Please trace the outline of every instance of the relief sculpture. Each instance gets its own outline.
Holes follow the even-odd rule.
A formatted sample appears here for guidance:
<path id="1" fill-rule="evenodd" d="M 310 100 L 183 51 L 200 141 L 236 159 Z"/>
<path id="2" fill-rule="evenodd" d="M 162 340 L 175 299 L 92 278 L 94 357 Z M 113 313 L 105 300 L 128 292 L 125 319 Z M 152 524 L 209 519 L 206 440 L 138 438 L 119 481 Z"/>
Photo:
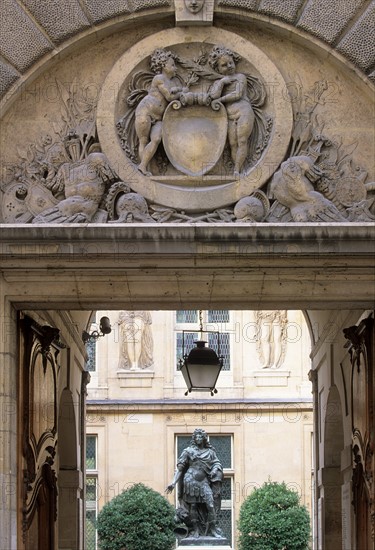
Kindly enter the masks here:
<path id="1" fill-rule="evenodd" d="M 255 316 L 258 327 L 258 335 L 256 345 L 259 358 L 262 368 L 266 368 L 277 369 L 283 364 L 286 351 L 287 310 L 265 311 L 255 311 Z"/>
<path id="2" fill-rule="evenodd" d="M 114 99 L 113 84 L 118 72 L 104 84 L 102 98 L 90 98 L 77 80 L 67 86 L 56 80 L 61 114 L 59 123 L 53 122 L 35 142 L 15 147 L 17 161 L 7 163 L 0 185 L 1 202 L 0 223 L 106 223 L 117 224 L 140 223 L 302 223 L 375 222 L 375 182 L 369 180 L 367 168 L 356 163 L 355 152 L 360 146 L 359 142 L 346 143 L 339 137 L 332 138 L 325 130 L 326 122 L 321 113 L 328 87 L 324 80 L 315 83 L 311 89 L 303 90 L 285 107 L 286 101 L 274 101 L 262 76 L 268 63 L 268 78 L 277 77 L 277 68 L 254 45 L 243 45 L 240 53 L 232 46 L 232 33 L 221 32 L 229 44 L 217 44 L 213 41 L 182 43 L 169 38 L 170 30 L 160 34 L 168 38 L 166 47 L 158 47 L 143 55 L 136 50 L 138 57 L 132 61 L 133 51 L 129 50 L 119 61 L 123 81 Z M 185 8 L 199 14 L 204 2 L 185 2 Z M 104 108 L 106 89 L 110 97 L 109 106 Z M 204 33 L 212 38 L 218 33 L 213 29 Z M 252 53 L 258 58 L 257 65 L 252 64 Z"/>
<path id="3" fill-rule="evenodd" d="M 258 78 L 236 71 L 236 65 L 242 58 L 227 47 L 215 45 L 210 51 L 203 51 L 197 59 L 184 58 L 168 50 L 158 49 L 153 52 L 150 59 L 151 74 L 145 71 L 139 71 L 135 73 L 129 86 L 131 92 L 126 99 L 128 112 L 116 123 L 124 151 L 134 162 L 138 162 L 138 169 L 145 175 L 150 176 L 165 173 L 168 160 L 178 172 L 194 176 L 216 171 L 228 139 L 228 147 L 224 171 L 237 177 L 244 172 L 258 159 L 268 142 L 272 120 L 261 110 L 266 98 L 265 87 Z M 149 166 L 162 142 L 165 152 L 160 151 L 159 161 Z"/>
<path id="4" fill-rule="evenodd" d="M 118 323 L 120 330 L 120 352 L 119 369 L 131 370 L 131 371 L 147 369 L 151 367 L 153 363 L 153 339 L 151 327 L 152 321 L 150 311 L 122 311 L 119 316 Z"/>

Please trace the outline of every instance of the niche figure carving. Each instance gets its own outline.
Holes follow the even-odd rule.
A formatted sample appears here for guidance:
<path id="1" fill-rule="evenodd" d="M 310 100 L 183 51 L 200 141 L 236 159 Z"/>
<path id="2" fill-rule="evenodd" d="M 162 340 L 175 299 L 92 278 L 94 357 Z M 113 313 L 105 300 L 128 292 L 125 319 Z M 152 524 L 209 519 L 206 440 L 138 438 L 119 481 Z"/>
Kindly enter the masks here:
<path id="1" fill-rule="evenodd" d="M 287 310 L 277 310 L 275 311 L 256 311 L 255 315 L 258 326 L 257 351 L 263 369 L 276 369 L 280 367 L 284 361 L 286 349 Z"/>
<path id="2" fill-rule="evenodd" d="M 152 321 L 150 311 L 122 311 L 119 315 L 118 323 L 120 331 L 120 352 L 119 369 L 132 370 L 130 371 L 149 369 L 153 364 L 153 340 L 151 327 Z"/>

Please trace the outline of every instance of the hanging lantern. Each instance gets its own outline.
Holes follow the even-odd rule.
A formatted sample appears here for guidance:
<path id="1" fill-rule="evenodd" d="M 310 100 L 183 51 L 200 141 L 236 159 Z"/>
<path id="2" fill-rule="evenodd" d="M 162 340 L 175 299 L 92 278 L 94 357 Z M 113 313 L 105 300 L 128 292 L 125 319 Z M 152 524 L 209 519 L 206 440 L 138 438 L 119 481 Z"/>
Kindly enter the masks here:
<path id="1" fill-rule="evenodd" d="M 179 368 L 181 371 L 188 389 L 185 395 L 193 391 L 209 392 L 213 395 L 217 393 L 216 384 L 223 365 L 223 357 L 218 355 L 220 352 L 220 333 L 212 331 L 203 331 L 202 315 L 200 311 L 200 333 L 213 333 L 217 335 L 218 349 L 218 354 L 212 349 L 206 346 L 207 342 L 202 339 L 195 341 L 196 347 L 192 348 L 188 354 L 185 354 L 185 331 L 183 331 L 183 357 L 179 362 Z"/>

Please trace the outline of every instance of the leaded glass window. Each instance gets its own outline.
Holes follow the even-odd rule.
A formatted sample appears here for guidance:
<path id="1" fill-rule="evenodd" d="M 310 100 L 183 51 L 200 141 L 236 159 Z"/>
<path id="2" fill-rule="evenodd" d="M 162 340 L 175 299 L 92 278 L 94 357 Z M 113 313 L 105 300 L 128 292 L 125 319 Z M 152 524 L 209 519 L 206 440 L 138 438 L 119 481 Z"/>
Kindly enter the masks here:
<path id="1" fill-rule="evenodd" d="M 86 477 L 86 527 L 85 531 L 86 537 L 86 544 L 85 546 L 86 550 L 96 550 L 97 546 L 97 534 L 96 530 L 97 508 L 97 477 Z"/>
<path id="2" fill-rule="evenodd" d="M 95 372 L 96 370 L 96 341 L 94 340 L 89 340 L 86 345 L 86 349 L 88 357 L 86 364 L 86 370 L 90 372 Z"/>
<path id="3" fill-rule="evenodd" d="M 220 346 L 220 354 L 223 358 L 223 364 L 222 371 L 230 371 L 230 337 L 229 333 L 224 332 L 219 334 Z M 214 350 L 218 353 L 218 335 L 214 333 L 207 333 L 208 346 Z"/>
<path id="4" fill-rule="evenodd" d="M 86 435 L 86 469 L 89 473 L 86 477 L 86 511 L 85 542 L 85 546 L 86 550 L 96 550 L 97 546 L 97 534 L 96 529 L 97 509 L 98 493 L 97 462 L 97 435 Z"/>
<path id="5" fill-rule="evenodd" d="M 93 435 L 88 435 L 86 438 L 86 469 L 89 470 L 96 470 L 97 468 L 96 446 L 97 440 L 97 436 Z"/>
<path id="6" fill-rule="evenodd" d="M 230 319 L 229 318 L 229 311 L 227 310 L 208 310 L 207 315 L 207 321 L 210 323 L 228 323 Z"/>
<path id="7" fill-rule="evenodd" d="M 180 310 L 176 312 L 176 322 L 179 323 L 198 323 L 198 311 L 196 310 Z"/>
<path id="8" fill-rule="evenodd" d="M 232 469 L 232 437 L 229 435 L 209 435 L 209 442 L 214 448 L 221 464 L 222 464 L 224 470 L 227 469 Z M 184 449 L 189 446 L 192 438 L 191 435 L 180 435 L 177 439 L 177 456 L 179 457 Z"/>

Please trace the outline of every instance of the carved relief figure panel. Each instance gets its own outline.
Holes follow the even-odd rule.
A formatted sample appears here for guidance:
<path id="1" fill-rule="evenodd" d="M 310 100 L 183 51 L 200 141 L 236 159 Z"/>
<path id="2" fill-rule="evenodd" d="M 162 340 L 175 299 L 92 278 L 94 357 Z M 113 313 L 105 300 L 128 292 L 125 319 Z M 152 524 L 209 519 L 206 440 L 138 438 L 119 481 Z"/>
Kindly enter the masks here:
<path id="1" fill-rule="evenodd" d="M 0 216 L 3 223 L 208 223 L 375 222 L 375 185 L 365 166 L 358 165 L 354 154 L 359 143 L 345 144 L 343 138 L 324 132 L 329 120 L 319 112 L 329 103 L 329 82 L 320 79 L 307 89 L 298 85 L 299 75 L 289 75 L 298 91 L 292 100 L 284 77 L 269 57 L 249 40 L 227 31 L 198 25 L 198 19 L 213 7 L 213 2 L 180 0 L 176 5 L 176 19 L 180 7 L 196 23 L 166 30 L 147 37 L 125 51 L 112 66 L 97 97 L 86 94 L 84 83 L 55 81 L 61 121 L 53 124 L 33 142 L 15 146 L 17 161 L 3 161 L 4 170 L 0 184 Z"/>
<path id="2" fill-rule="evenodd" d="M 224 206 L 256 189 L 260 181 L 254 175 L 256 170 L 261 179 L 266 177 L 259 167 L 266 162 L 281 162 L 291 135 L 292 111 L 290 102 L 267 93 L 266 81 L 272 77 L 279 82 L 280 89 L 285 82 L 271 60 L 249 42 L 239 42 L 238 37 L 226 31 L 219 33 L 224 44 L 217 44 L 217 32 L 210 28 L 204 31 L 191 29 L 191 42 L 185 43 L 183 30 L 175 29 L 159 33 L 139 43 L 136 48 L 129 50 L 115 65 L 104 83 L 98 107 L 98 134 L 103 149 L 112 164 L 116 163 L 120 178 L 131 181 L 131 187 L 146 198 L 166 207 L 195 211 Z M 113 82 L 122 82 L 119 91 L 113 102 Z"/>
<path id="3" fill-rule="evenodd" d="M 122 311 L 119 315 L 118 323 L 120 330 L 120 350 L 119 369 L 131 370 L 132 371 L 150 369 L 153 364 L 153 339 L 151 326 L 152 322 L 150 311 Z"/>
<path id="4" fill-rule="evenodd" d="M 278 369 L 283 363 L 286 351 L 286 328 L 288 320 L 286 310 L 278 310 L 274 311 L 256 311 L 255 316 L 258 327 L 256 346 L 259 358 L 262 368 L 267 369 Z"/>

